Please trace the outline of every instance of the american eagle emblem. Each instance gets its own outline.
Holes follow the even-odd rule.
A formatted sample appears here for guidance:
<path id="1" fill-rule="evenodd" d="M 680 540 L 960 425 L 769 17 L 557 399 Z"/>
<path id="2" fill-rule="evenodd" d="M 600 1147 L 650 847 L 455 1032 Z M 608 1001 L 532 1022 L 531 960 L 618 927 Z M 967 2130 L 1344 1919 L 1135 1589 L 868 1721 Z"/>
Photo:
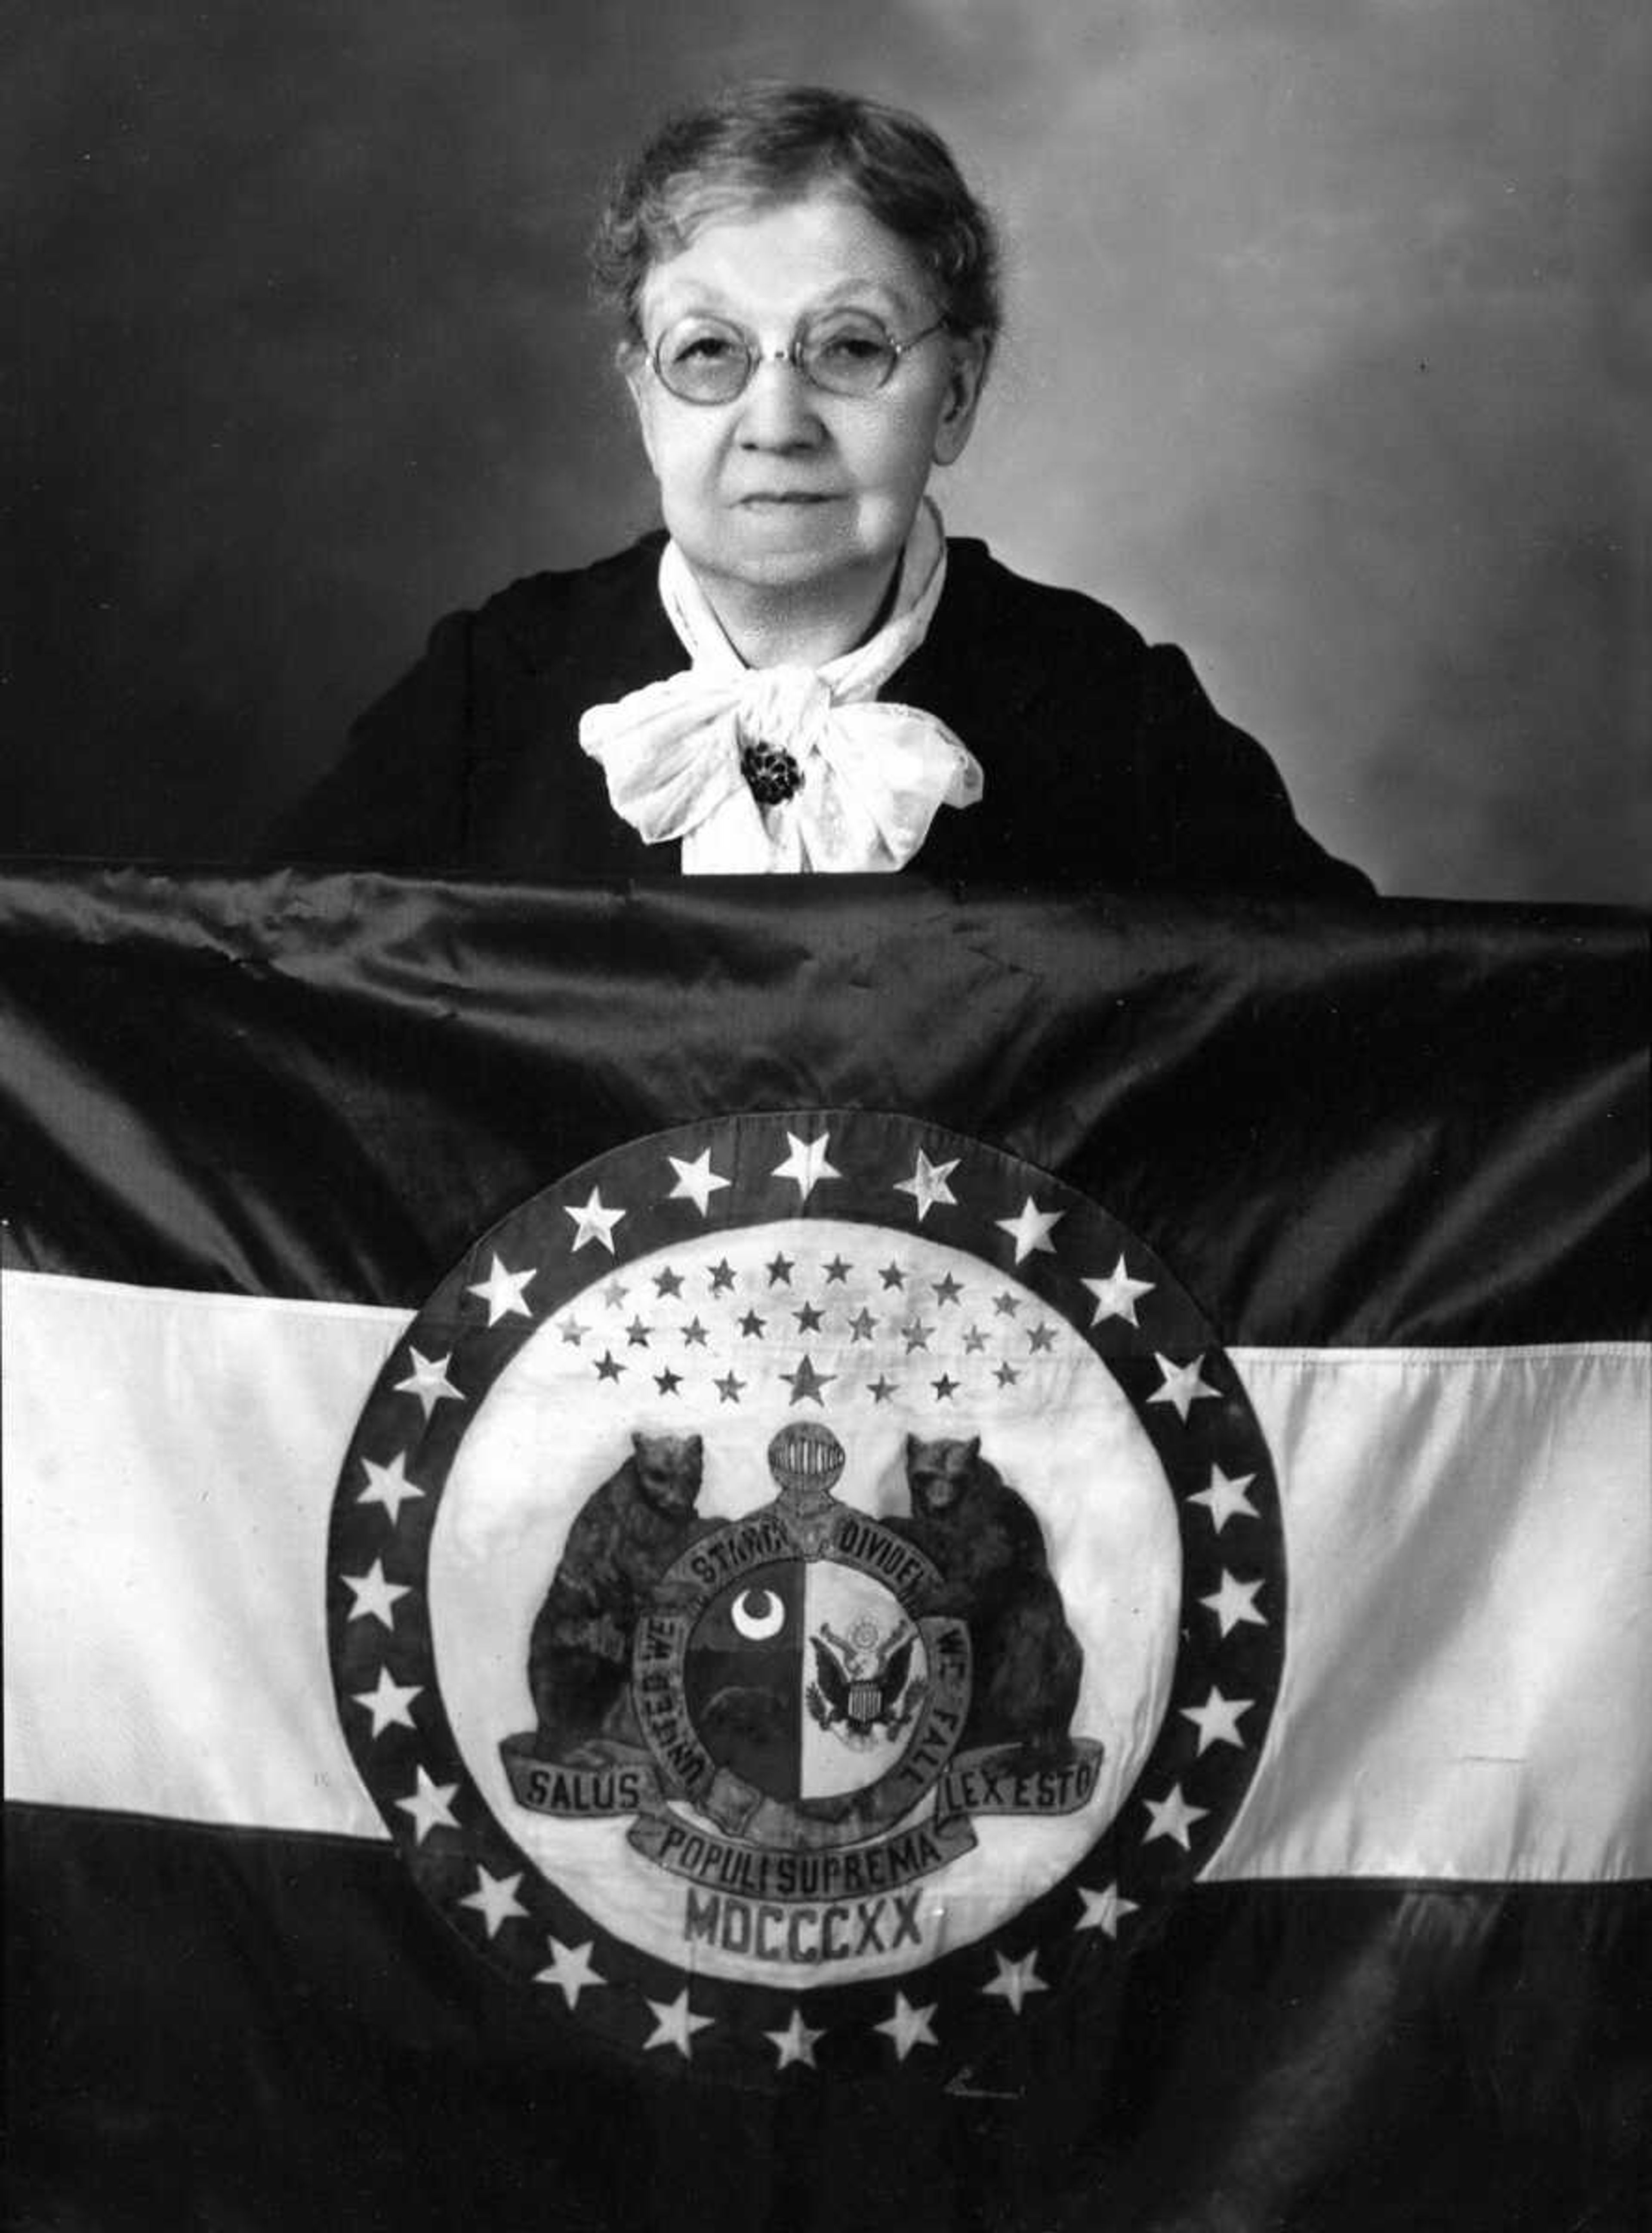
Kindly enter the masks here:
<path id="1" fill-rule="evenodd" d="M 899 1735 L 910 1722 L 921 1702 L 924 1683 L 911 1676 L 916 1632 L 903 1622 L 882 1636 L 871 1618 L 862 1618 L 844 1637 L 826 1623 L 810 1639 L 816 1672 L 805 1694 L 809 1710 L 818 1726 L 856 1749 L 873 1742 L 881 1729 L 887 1741 Z"/>

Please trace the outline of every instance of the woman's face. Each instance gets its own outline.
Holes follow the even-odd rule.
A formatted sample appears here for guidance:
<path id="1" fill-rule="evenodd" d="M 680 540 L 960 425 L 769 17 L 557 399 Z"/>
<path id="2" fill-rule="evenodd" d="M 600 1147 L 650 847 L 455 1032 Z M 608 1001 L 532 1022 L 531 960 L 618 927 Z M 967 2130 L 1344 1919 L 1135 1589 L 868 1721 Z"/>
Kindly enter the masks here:
<path id="1" fill-rule="evenodd" d="M 823 192 L 805 199 L 708 222 L 681 253 L 652 270 L 639 303 L 645 345 L 626 365 L 668 529 L 714 599 L 719 584 L 738 594 L 795 591 L 816 606 L 841 590 L 846 608 L 876 596 L 903 547 L 933 463 L 949 463 L 962 452 L 973 420 L 984 355 L 977 340 L 939 331 L 902 356 L 886 386 L 870 396 L 849 398 L 816 389 L 790 362 L 763 362 L 735 400 L 711 405 L 686 402 L 663 387 L 647 358 L 662 331 L 684 316 L 710 314 L 747 329 L 765 355 L 787 348 L 806 315 L 846 307 L 872 312 L 899 342 L 933 324 L 943 309 L 914 254 L 856 201 Z"/>

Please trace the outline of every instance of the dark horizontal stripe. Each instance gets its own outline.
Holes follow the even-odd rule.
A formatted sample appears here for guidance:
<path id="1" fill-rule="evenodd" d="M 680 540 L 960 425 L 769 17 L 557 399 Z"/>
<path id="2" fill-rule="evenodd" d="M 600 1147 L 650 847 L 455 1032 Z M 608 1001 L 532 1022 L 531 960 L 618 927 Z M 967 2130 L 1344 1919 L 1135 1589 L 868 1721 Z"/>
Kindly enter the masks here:
<path id="1" fill-rule="evenodd" d="M 953 895 L 903 877 L 543 889 L 283 873 L 263 880 L 62 868 L 16 871 L 0 885 L 1 1072 L 13 1264 L 119 1280 L 416 1306 L 472 1241 L 530 1193 L 628 1139 L 708 1115 L 842 1104 L 894 1110 L 1009 1149 L 1091 1195 L 1155 1249 L 1234 1344 L 1461 1344 L 1630 1338 L 1642 1331 L 1645 931 L 1637 918 L 1599 911 L 1397 905 L 1349 915 L 1301 906 Z"/>
<path id="2" fill-rule="evenodd" d="M 1195 1888 L 1127 1958 L 1098 1963 L 1086 1988 L 998 2018 L 1001 2045 L 960 2070 L 927 2048 L 884 2082 L 838 2087 L 822 2074 L 790 2069 L 774 2093 L 713 2087 L 676 2065 L 582 2050 L 540 2005 L 506 1988 L 427 1911 L 388 1848 L 18 1807 L 6 1835 L 12 2223 L 42 2227 L 288 2230 L 304 2224 L 449 2233 L 454 2226 L 775 2233 L 1050 2233 L 1050 2228 L 1382 2233 L 1450 2225 L 1455 2233 L 1630 2227 L 1639 2204 L 1636 2152 L 1652 2113 L 1646 2049 L 1652 1887 L 1408 1887 L 1325 1882 Z"/>

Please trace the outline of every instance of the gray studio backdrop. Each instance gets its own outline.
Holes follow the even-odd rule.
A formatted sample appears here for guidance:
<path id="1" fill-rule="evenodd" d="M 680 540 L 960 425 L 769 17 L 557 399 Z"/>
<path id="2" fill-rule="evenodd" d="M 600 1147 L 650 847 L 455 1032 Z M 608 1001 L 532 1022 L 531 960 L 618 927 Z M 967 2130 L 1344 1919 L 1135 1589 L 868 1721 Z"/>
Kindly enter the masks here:
<path id="1" fill-rule="evenodd" d="M 348 717 L 413 658 L 432 619 L 527 570 L 585 562 L 653 524 L 651 497 L 583 291 L 582 249 L 600 175 L 659 107 L 737 75 L 814 75 L 918 106 L 945 130 L 1006 225 L 1013 329 L 973 450 L 940 489 L 948 519 L 1032 576 L 1080 585 L 1188 648 L 1221 707 L 1269 743 L 1311 827 L 1394 890 L 1464 897 L 1639 899 L 1648 893 L 1652 316 L 1652 10 L 1631 0 L 846 0 L 812 11 L 791 1 L 268 0 L 200 9 L 114 0 L 103 7 L 16 14 L 0 101 L 14 239 L 22 245 L 6 426 L 20 439 L 3 644 L 7 844 L 71 851 L 235 854 L 337 748 Z"/>

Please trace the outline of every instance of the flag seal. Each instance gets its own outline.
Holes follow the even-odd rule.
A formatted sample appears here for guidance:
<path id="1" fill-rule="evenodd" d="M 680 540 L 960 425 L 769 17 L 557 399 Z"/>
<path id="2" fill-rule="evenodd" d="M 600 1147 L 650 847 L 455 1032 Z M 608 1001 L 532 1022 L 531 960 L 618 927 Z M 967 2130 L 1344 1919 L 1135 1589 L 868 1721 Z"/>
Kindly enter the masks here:
<path id="1" fill-rule="evenodd" d="M 1282 1676 L 1286 1576 L 1273 1468 L 1239 1376 L 1196 1306 L 1157 1255 L 1089 1197 L 1001 1149 L 893 1114 L 815 1110 L 708 1120 L 618 1147 L 533 1197 L 478 1241 L 399 1339 L 364 1408 L 336 1488 L 328 1546 L 328 1628 L 340 1716 L 361 1777 L 420 1889 L 482 1956 L 563 2020 L 634 2052 L 747 2084 L 926 2064 L 941 2079 L 1063 1994 L 1097 1990 L 1223 1842 L 1248 1789 Z"/>

